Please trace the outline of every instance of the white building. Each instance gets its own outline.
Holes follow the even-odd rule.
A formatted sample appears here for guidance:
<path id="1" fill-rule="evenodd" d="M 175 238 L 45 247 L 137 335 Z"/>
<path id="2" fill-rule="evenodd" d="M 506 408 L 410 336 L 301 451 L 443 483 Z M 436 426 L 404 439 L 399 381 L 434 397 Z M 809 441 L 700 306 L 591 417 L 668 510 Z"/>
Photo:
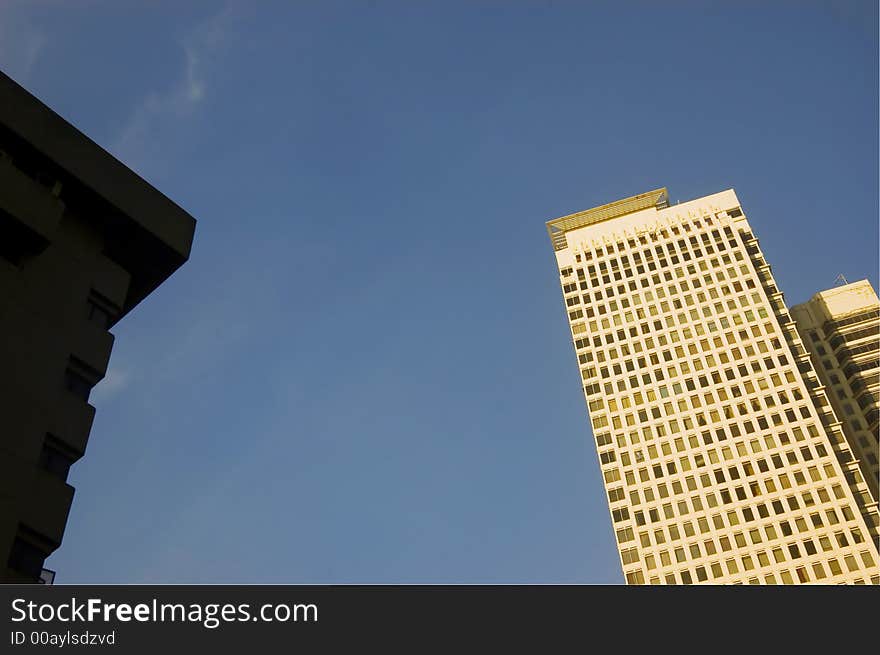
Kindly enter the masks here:
<path id="1" fill-rule="evenodd" d="M 566 308 L 626 581 L 631 584 L 744 583 L 879 583 L 876 505 L 861 473 L 733 189 L 669 207 L 665 188 L 547 222 L 547 228 L 555 251 Z"/>
<path id="2" fill-rule="evenodd" d="M 880 301 L 870 283 L 866 279 L 817 293 L 810 301 L 792 308 L 792 313 L 804 342 L 811 354 L 814 366 L 827 391 L 836 415 L 841 419 L 843 431 L 859 463 L 874 499 L 878 499 L 878 459 L 878 428 L 880 424 L 880 359 Z"/>

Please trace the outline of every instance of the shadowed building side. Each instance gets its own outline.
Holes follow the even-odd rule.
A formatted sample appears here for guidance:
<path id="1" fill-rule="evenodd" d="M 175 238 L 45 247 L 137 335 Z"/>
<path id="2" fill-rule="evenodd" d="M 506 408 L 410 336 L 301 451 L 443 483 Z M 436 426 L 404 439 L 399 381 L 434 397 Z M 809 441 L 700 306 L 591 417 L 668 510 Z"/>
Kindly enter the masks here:
<path id="1" fill-rule="evenodd" d="M 105 376 L 114 339 L 109 330 L 189 258 L 196 220 L 4 74 L 0 73 L 0 356 L 4 373 L 0 382 L 0 573 L 4 582 L 40 582 L 45 558 L 60 546 L 75 489 L 66 482 L 70 466 L 84 455 L 95 410 L 89 402 L 90 390 Z"/>

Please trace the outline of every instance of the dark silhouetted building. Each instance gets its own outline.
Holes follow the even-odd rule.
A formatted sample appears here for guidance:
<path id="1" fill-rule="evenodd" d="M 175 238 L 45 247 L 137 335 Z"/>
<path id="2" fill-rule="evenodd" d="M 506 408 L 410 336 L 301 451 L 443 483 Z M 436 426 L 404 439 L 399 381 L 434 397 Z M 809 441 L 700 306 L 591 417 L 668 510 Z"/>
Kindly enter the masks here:
<path id="1" fill-rule="evenodd" d="M 51 581 L 52 574 L 43 570 L 45 559 L 60 546 L 75 489 L 66 483 L 70 466 L 84 455 L 95 411 L 89 400 L 90 390 L 105 376 L 114 339 L 110 329 L 189 258 L 196 220 L 4 74 L 0 73 L 0 358 L 3 374 L 0 378 L 0 569 L 4 583 Z"/>

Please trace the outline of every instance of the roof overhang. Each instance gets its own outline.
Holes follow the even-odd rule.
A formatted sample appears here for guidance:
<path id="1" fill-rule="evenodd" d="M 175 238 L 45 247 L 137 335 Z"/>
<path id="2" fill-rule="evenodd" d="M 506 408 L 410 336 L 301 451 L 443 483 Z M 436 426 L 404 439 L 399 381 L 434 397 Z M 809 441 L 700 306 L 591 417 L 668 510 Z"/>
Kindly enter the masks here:
<path id="1" fill-rule="evenodd" d="M 131 273 L 131 282 L 123 310 L 123 315 L 145 298 L 189 258 L 196 224 L 193 217 L 5 74 L 0 71 L 0 128 L 3 138 L 25 156 L 38 160 L 55 175 L 62 184 L 69 208 L 84 219 L 99 224 L 105 236 L 105 255 Z"/>
<path id="2" fill-rule="evenodd" d="M 668 190 L 664 187 L 652 191 L 558 218 L 546 223 L 548 233 L 555 251 L 564 250 L 567 246 L 566 233 L 570 231 L 653 207 L 659 209 L 668 206 Z"/>

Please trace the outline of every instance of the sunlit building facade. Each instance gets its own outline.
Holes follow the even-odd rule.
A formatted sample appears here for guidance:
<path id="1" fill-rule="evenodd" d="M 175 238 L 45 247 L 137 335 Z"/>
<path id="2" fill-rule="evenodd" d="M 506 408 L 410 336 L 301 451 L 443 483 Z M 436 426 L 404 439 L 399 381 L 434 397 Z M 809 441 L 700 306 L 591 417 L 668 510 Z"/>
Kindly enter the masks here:
<path id="1" fill-rule="evenodd" d="M 625 578 L 628 584 L 681 584 L 880 583 L 877 536 L 878 508 L 793 321 L 733 189 L 671 206 L 664 188 L 547 222 L 547 228 L 556 256 L 561 287 Z"/>
<path id="2" fill-rule="evenodd" d="M 802 338 L 811 354 L 814 366 L 835 410 L 854 455 L 858 458 L 861 469 L 874 499 L 878 499 L 878 459 L 878 429 L 880 423 L 880 304 L 877 295 L 869 281 L 862 280 L 817 293 L 809 302 L 791 308 Z"/>

